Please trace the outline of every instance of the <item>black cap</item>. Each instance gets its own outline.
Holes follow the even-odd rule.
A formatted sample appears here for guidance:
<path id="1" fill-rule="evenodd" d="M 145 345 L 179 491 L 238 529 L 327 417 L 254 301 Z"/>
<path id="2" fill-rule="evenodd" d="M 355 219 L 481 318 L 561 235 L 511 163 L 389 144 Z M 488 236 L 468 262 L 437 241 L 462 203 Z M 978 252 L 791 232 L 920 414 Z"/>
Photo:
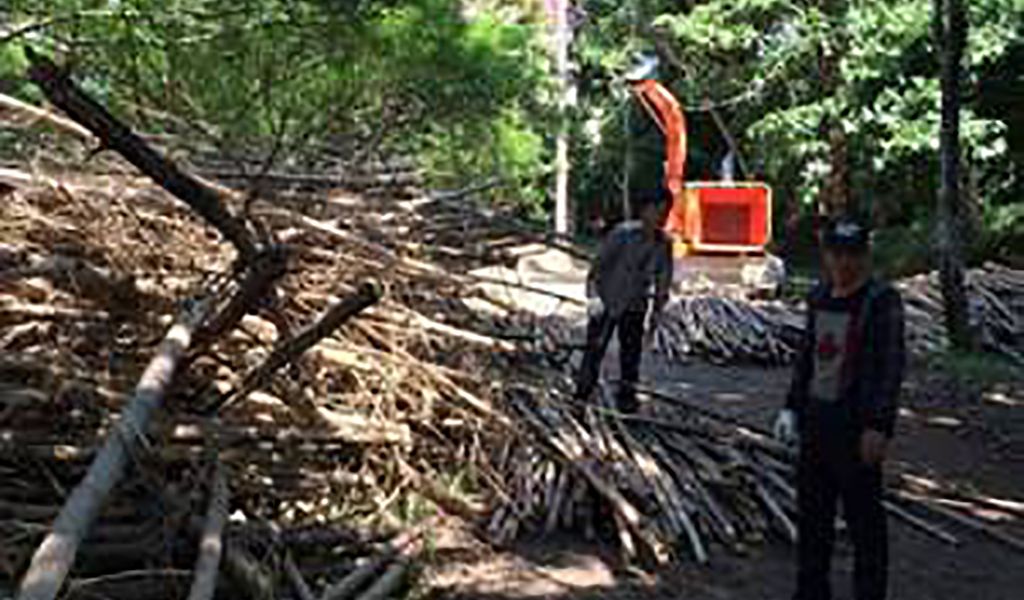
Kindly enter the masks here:
<path id="1" fill-rule="evenodd" d="M 854 217 L 846 216 L 840 216 L 830 221 L 824 230 L 823 243 L 826 248 L 842 248 L 854 250 L 864 250 L 868 247 L 870 240 L 870 231 L 864 224 Z"/>

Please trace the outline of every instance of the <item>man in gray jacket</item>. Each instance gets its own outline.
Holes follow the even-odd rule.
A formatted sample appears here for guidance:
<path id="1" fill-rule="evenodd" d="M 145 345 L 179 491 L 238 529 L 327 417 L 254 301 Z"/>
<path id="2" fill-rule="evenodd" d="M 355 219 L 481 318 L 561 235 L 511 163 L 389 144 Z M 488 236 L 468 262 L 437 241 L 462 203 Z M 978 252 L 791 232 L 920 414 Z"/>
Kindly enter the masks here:
<path id="1" fill-rule="evenodd" d="M 620 347 L 621 384 L 618 396 L 618 407 L 626 412 L 636 410 L 635 385 L 638 379 L 641 356 L 644 347 L 653 335 L 668 297 L 672 279 L 672 257 L 671 242 L 663 229 L 669 206 L 667 192 L 660 190 L 640 193 L 632 197 L 633 209 L 638 219 L 620 223 L 603 239 L 598 256 L 588 273 L 587 284 L 588 309 L 587 345 L 576 384 L 576 399 L 586 402 L 590 400 L 597 382 L 603 358 L 612 334 L 617 330 Z"/>

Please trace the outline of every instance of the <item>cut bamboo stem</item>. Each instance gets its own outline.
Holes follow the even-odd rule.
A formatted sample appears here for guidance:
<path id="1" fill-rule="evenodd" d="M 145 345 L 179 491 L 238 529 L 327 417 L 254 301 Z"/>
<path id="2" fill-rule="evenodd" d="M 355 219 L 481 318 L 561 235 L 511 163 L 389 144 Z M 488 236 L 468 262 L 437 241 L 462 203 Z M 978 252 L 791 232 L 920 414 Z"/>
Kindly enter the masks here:
<path id="1" fill-rule="evenodd" d="M 194 569 L 195 577 L 187 600 L 208 600 L 212 598 L 216 587 L 223 550 L 223 533 L 228 514 L 229 492 L 223 466 L 217 461 L 214 467 L 207 515 L 201 538 L 199 555 Z"/>
<path id="2" fill-rule="evenodd" d="M 941 527 L 914 515 L 895 503 L 887 501 L 884 501 L 883 505 L 888 512 L 909 524 L 931 535 L 948 544 L 955 546 L 959 546 L 960 542 L 958 538 Z"/>
<path id="3" fill-rule="evenodd" d="M 175 374 L 177 365 L 189 347 L 195 329 L 205 316 L 206 308 L 203 303 L 198 310 L 187 312 L 169 331 L 140 379 L 133 396 L 116 427 L 93 462 L 81 483 L 76 487 L 56 518 L 52 530 L 36 551 L 19 589 L 17 600 L 51 600 L 56 597 L 74 561 L 78 547 L 90 529 L 108 495 L 124 474 L 129 455 L 139 444 L 148 427 L 150 419 L 159 406 Z"/>
<path id="4" fill-rule="evenodd" d="M 242 398 L 265 385 L 273 373 L 290 362 L 340 327 L 353 317 L 379 300 L 381 295 L 380 287 L 370 283 L 362 285 L 357 293 L 347 297 L 328 310 L 321 318 L 298 334 L 276 347 L 262 364 L 246 375 L 238 390 L 226 399 L 221 407 L 226 406 Z"/>

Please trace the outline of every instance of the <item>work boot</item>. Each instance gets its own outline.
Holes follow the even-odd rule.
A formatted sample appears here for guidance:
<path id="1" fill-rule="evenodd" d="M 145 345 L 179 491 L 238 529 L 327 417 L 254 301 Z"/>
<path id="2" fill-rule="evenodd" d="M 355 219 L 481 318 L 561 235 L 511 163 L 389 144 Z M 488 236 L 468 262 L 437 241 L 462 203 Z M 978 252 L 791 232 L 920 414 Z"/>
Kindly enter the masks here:
<path id="1" fill-rule="evenodd" d="M 616 397 L 616 404 L 619 411 L 625 413 L 636 413 L 639 409 L 639 403 L 636 397 L 636 392 L 633 386 L 629 384 L 622 384 Z"/>

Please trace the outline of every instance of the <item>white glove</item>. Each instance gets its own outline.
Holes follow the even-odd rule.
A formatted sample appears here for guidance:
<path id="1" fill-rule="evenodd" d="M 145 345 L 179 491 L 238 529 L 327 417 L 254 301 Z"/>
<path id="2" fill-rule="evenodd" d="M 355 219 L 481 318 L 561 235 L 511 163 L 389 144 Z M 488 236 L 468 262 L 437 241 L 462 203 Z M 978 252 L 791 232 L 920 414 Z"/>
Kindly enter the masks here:
<path id="1" fill-rule="evenodd" d="M 794 411 L 790 409 L 784 409 L 779 411 L 778 415 L 775 421 L 773 429 L 774 436 L 781 442 L 789 444 L 797 441 L 799 436 L 797 431 L 796 422 L 796 415 Z"/>
<path id="2" fill-rule="evenodd" d="M 589 318 L 595 318 L 602 314 L 604 310 L 604 306 L 602 301 L 599 296 L 595 296 L 588 299 L 587 306 L 587 313 Z"/>

